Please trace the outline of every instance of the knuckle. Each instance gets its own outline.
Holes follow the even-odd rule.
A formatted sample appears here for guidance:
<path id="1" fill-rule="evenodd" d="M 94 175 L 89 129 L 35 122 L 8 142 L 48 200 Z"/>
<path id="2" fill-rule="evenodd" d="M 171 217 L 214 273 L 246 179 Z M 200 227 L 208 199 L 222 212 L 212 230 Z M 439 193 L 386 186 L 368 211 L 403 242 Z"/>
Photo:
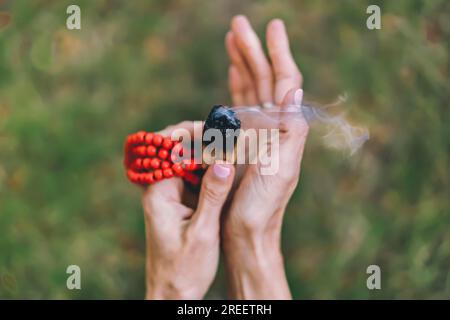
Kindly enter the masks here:
<path id="1" fill-rule="evenodd" d="M 279 129 L 282 134 L 283 134 L 283 138 L 286 139 L 286 140 L 291 138 L 293 134 L 293 130 L 295 129 L 295 121 L 291 121 L 293 120 L 286 117 L 283 117 L 279 122 Z"/>
<path id="2" fill-rule="evenodd" d="M 302 81 L 302 76 L 299 70 L 298 71 L 297 67 L 295 71 L 287 70 L 277 70 L 276 73 L 276 77 L 277 81 L 283 80 L 287 80 L 291 81 L 294 85 L 295 86 L 299 87 Z"/>
<path id="3" fill-rule="evenodd" d="M 259 81 L 268 81 L 272 80 L 272 74 L 268 67 L 264 66 L 265 67 L 260 68 L 258 73 L 258 77 Z"/>
<path id="4" fill-rule="evenodd" d="M 296 70 L 294 74 L 292 75 L 292 79 L 294 83 L 298 86 L 300 86 L 300 85 L 302 81 L 302 76 L 300 72 L 301 71 Z"/>
<path id="5" fill-rule="evenodd" d="M 244 50 L 250 52 L 254 52 L 255 48 L 259 48 L 257 47 L 261 45 L 260 44 L 259 38 L 255 37 L 250 38 L 252 39 L 248 39 L 245 41 L 243 41 L 242 45 Z"/>
<path id="6" fill-rule="evenodd" d="M 291 75 L 290 73 L 285 71 L 286 70 L 276 70 L 275 72 L 275 76 L 277 81 L 288 79 L 292 76 Z"/>
<path id="7" fill-rule="evenodd" d="M 264 225 L 261 223 L 260 219 L 258 219 L 250 217 L 245 219 L 241 222 L 241 227 L 249 233 L 253 233 L 258 232 L 263 229 Z M 253 216 L 256 217 L 256 216 L 257 215 Z"/>
<path id="8" fill-rule="evenodd" d="M 203 188 L 202 192 L 204 197 L 211 203 L 212 203 L 216 204 L 221 202 L 223 197 L 222 196 L 222 191 L 217 186 L 217 185 L 210 183 L 206 183 L 203 187 Z"/>

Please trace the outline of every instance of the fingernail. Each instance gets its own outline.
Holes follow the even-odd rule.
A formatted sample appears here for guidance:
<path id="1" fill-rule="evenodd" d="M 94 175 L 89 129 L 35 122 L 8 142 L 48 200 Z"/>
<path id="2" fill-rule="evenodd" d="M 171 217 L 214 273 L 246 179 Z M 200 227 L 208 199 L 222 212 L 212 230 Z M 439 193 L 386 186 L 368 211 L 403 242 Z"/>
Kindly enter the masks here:
<path id="1" fill-rule="evenodd" d="M 300 106 L 301 106 L 303 98 L 303 91 L 302 89 L 298 89 L 298 91 L 297 89 L 294 95 L 294 101 L 295 105 Z"/>
<path id="2" fill-rule="evenodd" d="M 271 102 L 266 102 L 262 104 L 263 108 L 270 108 L 274 107 L 274 104 Z"/>
<path id="3" fill-rule="evenodd" d="M 215 175 L 220 178 L 223 179 L 227 178 L 230 174 L 231 173 L 231 169 L 228 167 L 224 165 L 216 164 L 214 164 L 213 169 Z"/>

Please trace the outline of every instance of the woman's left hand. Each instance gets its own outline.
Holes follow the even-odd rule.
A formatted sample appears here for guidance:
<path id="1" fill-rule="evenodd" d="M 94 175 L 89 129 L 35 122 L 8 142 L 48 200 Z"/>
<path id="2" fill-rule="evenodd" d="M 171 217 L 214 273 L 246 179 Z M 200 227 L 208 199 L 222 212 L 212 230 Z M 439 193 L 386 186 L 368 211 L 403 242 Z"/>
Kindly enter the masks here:
<path id="1" fill-rule="evenodd" d="M 278 157 L 279 169 L 272 175 L 261 175 L 261 163 L 248 166 L 234 194 L 230 207 L 223 220 L 223 244 L 229 279 L 230 291 L 232 298 L 249 299 L 289 299 L 291 296 L 284 269 L 284 263 L 281 251 L 281 228 L 285 210 L 299 180 L 301 161 L 309 127 L 304 118 L 294 120 L 287 114 L 281 116 L 278 123 L 279 135 L 279 147 L 278 152 L 271 151 L 271 158 Z M 268 24 L 266 36 L 270 60 L 266 57 L 260 41 L 246 17 L 238 16 L 232 19 L 231 30 L 226 37 L 226 44 L 231 63 L 229 71 L 229 84 L 234 105 L 260 105 L 264 107 L 281 108 L 302 103 L 303 92 L 301 89 L 302 77 L 291 53 L 284 23 L 277 18 Z"/>

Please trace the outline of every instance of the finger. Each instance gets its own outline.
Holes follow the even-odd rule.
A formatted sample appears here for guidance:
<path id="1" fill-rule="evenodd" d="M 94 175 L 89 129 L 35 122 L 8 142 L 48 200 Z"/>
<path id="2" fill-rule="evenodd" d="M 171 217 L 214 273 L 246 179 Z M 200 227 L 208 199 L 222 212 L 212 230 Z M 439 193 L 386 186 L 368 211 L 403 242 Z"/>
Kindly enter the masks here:
<path id="1" fill-rule="evenodd" d="M 244 98 L 244 103 L 241 105 L 255 105 L 259 104 L 256 88 L 253 80 L 248 66 L 239 50 L 236 42 L 235 37 L 231 31 L 227 33 L 225 41 L 227 51 L 230 59 L 232 63 L 236 68 L 238 72 L 238 75 L 241 81 L 241 85 Z"/>
<path id="2" fill-rule="evenodd" d="M 203 178 L 200 193 L 198 205 L 197 209 L 192 219 L 192 226 L 194 230 L 205 233 L 212 232 L 212 233 L 219 232 L 220 214 L 232 185 L 234 176 L 234 169 L 233 165 L 223 164 L 215 164 L 209 167 Z"/>
<path id="3" fill-rule="evenodd" d="M 272 64 L 273 71 L 275 76 L 275 84 L 274 97 L 276 105 L 281 105 L 284 98 L 290 89 L 297 89 L 301 87 L 302 83 L 302 76 L 292 56 L 286 31 L 283 21 L 279 19 L 275 19 L 268 24 L 266 35 L 269 54 Z"/>
<path id="4" fill-rule="evenodd" d="M 255 32 L 252 28 L 248 20 L 245 16 L 240 15 L 233 18 L 231 25 L 232 31 L 235 37 L 239 49 L 249 67 L 256 85 L 259 100 L 261 104 L 266 105 L 273 103 L 273 79 L 271 67 L 265 55 L 259 39 Z"/>
<path id="5" fill-rule="evenodd" d="M 144 196 L 151 196 L 155 199 L 159 198 L 159 200 L 172 201 L 180 201 L 183 189 L 183 184 L 181 179 L 177 178 L 173 178 L 169 179 L 165 179 L 161 180 L 156 183 L 149 185 Z"/>
<path id="6" fill-rule="evenodd" d="M 298 106 L 301 105 L 303 97 L 303 89 L 291 89 L 284 97 L 281 108 L 285 110 L 281 114 L 279 127 L 280 131 L 280 155 L 286 155 L 290 154 L 296 157 L 302 154 L 308 133 L 309 129 L 309 125 L 304 117 L 298 114 Z"/>
<path id="7" fill-rule="evenodd" d="M 246 105 L 245 100 L 245 96 L 243 80 L 240 75 L 235 65 L 230 65 L 229 70 L 229 89 L 231 94 L 232 102 L 233 106 L 242 106 Z"/>
<path id="8" fill-rule="evenodd" d="M 183 122 L 173 125 L 167 127 L 163 130 L 158 133 L 164 136 L 170 137 L 174 141 L 182 141 L 182 146 L 185 151 L 183 156 L 180 152 L 180 148 L 172 148 L 170 155 L 170 159 L 176 159 L 179 161 L 190 158 L 191 151 L 192 146 L 192 142 L 194 142 L 194 151 L 195 149 L 195 144 L 201 140 L 203 128 L 203 121 L 183 121 Z M 197 150 L 201 150 L 198 147 Z"/>
<path id="9" fill-rule="evenodd" d="M 181 129 L 185 130 L 191 134 L 193 135 L 196 127 L 200 121 L 183 121 L 177 124 L 168 126 L 162 130 L 158 132 L 157 133 L 164 136 L 171 136 L 174 131 Z"/>
<path id="10" fill-rule="evenodd" d="M 163 179 L 157 183 L 150 185 L 143 194 L 142 201 L 146 217 L 152 221 L 156 221 L 160 222 L 165 221 L 173 221 L 174 218 L 178 220 L 186 219 L 192 216 L 193 210 L 183 205 L 182 206 L 183 182 L 181 178 Z"/>
<path id="11" fill-rule="evenodd" d="M 297 105 L 301 101 L 303 92 L 301 89 L 293 89 L 288 92 L 283 100 L 281 107 L 282 111 L 279 120 L 279 135 L 272 140 L 270 146 L 270 156 L 271 162 L 270 167 L 273 168 L 278 180 L 287 182 L 291 186 L 295 186 L 298 180 L 300 171 L 300 166 L 308 132 L 308 125 L 305 119 L 299 113 Z M 263 176 L 263 179 L 270 179 L 270 176 Z"/>
<path id="12" fill-rule="evenodd" d="M 294 131 L 297 135 L 303 126 L 308 126 L 306 119 L 302 116 L 301 111 L 301 106 L 303 99 L 303 95 L 304 93 L 302 89 L 290 89 L 285 96 L 281 104 L 281 110 L 284 111 L 280 113 L 280 130 L 283 134 L 283 132 Z"/>

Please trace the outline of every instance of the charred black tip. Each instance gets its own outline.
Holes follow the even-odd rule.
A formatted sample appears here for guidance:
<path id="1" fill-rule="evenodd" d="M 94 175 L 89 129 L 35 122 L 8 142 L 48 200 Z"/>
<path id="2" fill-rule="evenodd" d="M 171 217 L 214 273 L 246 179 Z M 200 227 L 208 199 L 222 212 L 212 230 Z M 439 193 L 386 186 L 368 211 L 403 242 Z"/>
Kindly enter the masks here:
<path id="1" fill-rule="evenodd" d="M 203 132 L 203 145 L 206 146 L 213 142 L 215 138 L 211 141 L 211 137 L 206 137 L 205 134 L 209 129 L 219 130 L 222 139 L 223 144 L 222 149 L 222 154 L 232 152 L 234 146 L 237 141 L 241 126 L 241 121 L 237 117 L 235 112 L 231 109 L 222 105 L 215 105 L 212 109 L 207 118 L 204 125 Z"/>
<path id="2" fill-rule="evenodd" d="M 204 131 L 211 129 L 219 129 L 225 137 L 227 129 L 237 130 L 241 128 L 241 124 L 240 120 L 236 117 L 236 113 L 228 107 L 221 105 L 215 105 L 212 109 L 207 118 L 204 127 Z"/>

